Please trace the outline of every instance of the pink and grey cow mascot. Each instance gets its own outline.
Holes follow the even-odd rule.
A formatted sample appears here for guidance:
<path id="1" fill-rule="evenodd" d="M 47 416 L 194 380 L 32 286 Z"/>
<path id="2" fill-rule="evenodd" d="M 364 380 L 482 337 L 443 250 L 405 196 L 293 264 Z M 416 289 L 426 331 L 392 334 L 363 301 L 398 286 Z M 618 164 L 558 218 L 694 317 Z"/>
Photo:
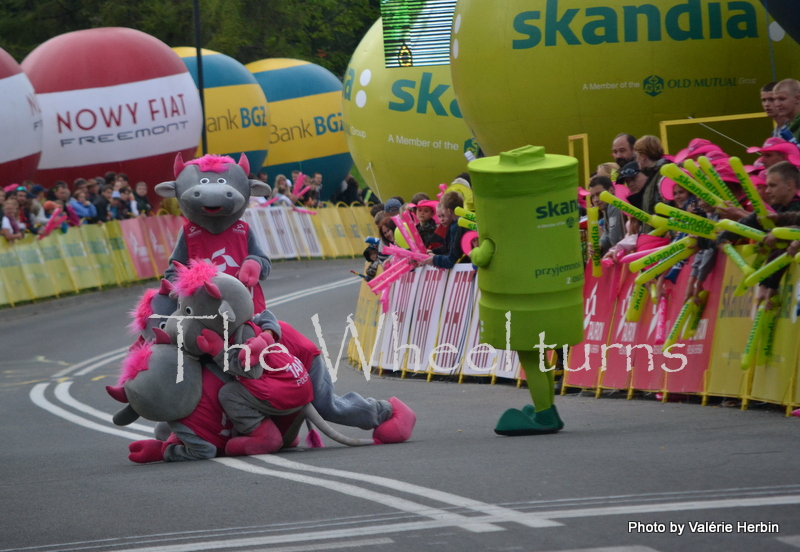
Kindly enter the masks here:
<path id="1" fill-rule="evenodd" d="M 333 440 L 350 446 L 404 442 L 410 437 L 417 417 L 400 399 L 378 400 L 353 393 L 336 396 L 330 374 L 313 343 L 286 322 L 278 321 L 266 308 L 260 282 L 269 275 L 270 263 L 248 225 L 241 219 L 251 195 L 268 196 L 270 186 L 248 178 L 249 164 L 243 154 L 237 164 L 232 158 L 209 155 L 184 163 L 179 153 L 175 163 L 175 180 L 157 185 L 155 191 L 164 197 L 176 197 L 187 219 L 170 260 L 170 266 L 158 290 L 147 290 L 134 311 L 131 328 L 140 334 L 123 364 L 118 386 L 106 388 L 114 399 L 128 404 L 113 417 L 117 425 L 128 425 L 139 417 L 158 422 L 154 439 L 131 442 L 129 458 L 134 462 L 177 461 L 273 452 L 298 444 L 297 436 L 304 420 L 312 423 Z M 354 439 L 337 433 L 325 421 L 374 431 L 371 439 Z M 308 446 L 322 446 L 318 434 L 309 426 Z"/>

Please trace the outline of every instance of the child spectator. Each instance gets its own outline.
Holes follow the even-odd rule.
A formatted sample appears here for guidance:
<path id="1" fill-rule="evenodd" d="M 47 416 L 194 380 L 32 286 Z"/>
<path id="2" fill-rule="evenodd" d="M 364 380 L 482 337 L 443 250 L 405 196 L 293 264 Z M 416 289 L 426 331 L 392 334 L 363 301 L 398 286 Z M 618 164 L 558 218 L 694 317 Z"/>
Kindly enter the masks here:
<path id="1" fill-rule="evenodd" d="M 391 198 L 385 202 L 384 210 L 390 217 L 393 216 L 399 215 L 403 202 L 395 198 Z"/>
<path id="2" fill-rule="evenodd" d="M 378 249 L 379 257 L 380 261 L 384 261 L 390 256 L 383 254 L 383 249 L 389 245 L 394 245 L 395 243 L 394 237 L 396 228 L 396 225 L 392 219 L 387 216 L 382 220 L 378 226 L 381 242 Z"/>
<path id="3" fill-rule="evenodd" d="M 113 215 L 116 220 L 123 220 L 127 219 L 129 214 L 129 210 L 125 206 L 121 199 L 121 193 L 117 190 L 113 190 L 113 184 L 111 184 L 113 191 L 111 197 L 110 210 L 112 211 Z"/>
<path id="4" fill-rule="evenodd" d="M 96 219 L 97 215 L 96 207 L 86 199 L 86 191 L 79 189 L 74 192 L 71 200 L 70 201 L 70 205 L 80 219 L 88 219 L 92 221 Z"/>
<path id="5" fill-rule="evenodd" d="M 147 185 L 143 180 L 137 183 L 133 193 L 133 197 L 136 204 L 136 208 L 139 214 L 142 215 L 148 216 L 152 215 L 152 207 L 147 199 L 147 195 L 148 189 Z"/>
<path id="6" fill-rule="evenodd" d="M 433 250 L 429 253 L 429 257 L 425 264 L 442 268 L 452 268 L 464 257 L 461 247 L 461 240 L 465 230 L 457 224 L 458 218 L 453 211 L 458 207 L 463 207 L 463 197 L 457 192 L 446 192 L 441 198 L 437 207 L 437 213 L 440 223 L 440 228 L 447 228 L 443 246 Z"/>
<path id="7" fill-rule="evenodd" d="M 625 222 L 623 213 L 613 206 L 599 199 L 603 191 L 609 191 L 612 195 L 615 194 L 613 183 L 609 177 L 599 175 L 592 178 L 589 183 L 589 189 L 592 205 L 598 207 L 603 216 L 603 232 L 600 239 L 602 255 L 605 255 L 609 250 L 623 239 L 625 232 Z"/>
<path id="8" fill-rule="evenodd" d="M 67 216 L 67 221 L 69 226 L 78 226 L 81 224 L 79 215 L 77 213 L 70 203 L 70 193 L 66 183 L 62 181 L 58 181 L 53 190 L 54 191 L 55 199 L 61 202 L 62 209 Z"/>
<path id="9" fill-rule="evenodd" d="M 100 190 L 100 192 L 94 202 L 94 205 L 96 209 L 96 215 L 95 222 L 107 222 L 115 218 L 115 212 L 112 212 L 111 206 L 112 200 L 112 196 L 114 192 L 112 185 L 104 184 Z"/>
<path id="10" fill-rule="evenodd" d="M 19 206 L 17 200 L 12 197 L 5 200 L 3 204 L 3 213 L 2 224 L 0 232 L 10 244 L 17 240 L 22 239 L 25 229 L 19 225 L 18 216 Z"/>
<path id="11" fill-rule="evenodd" d="M 417 229 L 424 244 L 427 249 L 433 249 L 442 245 L 440 238 L 436 234 L 436 229 L 437 225 L 434 219 L 435 210 L 438 205 L 436 201 L 426 200 L 422 200 L 417 203 L 416 212 L 418 222 Z"/>
<path id="12" fill-rule="evenodd" d="M 129 186 L 124 186 L 119 189 L 119 203 L 117 209 L 117 215 L 121 220 L 138 216 L 138 210 L 135 202 L 133 199 L 133 192 Z"/>

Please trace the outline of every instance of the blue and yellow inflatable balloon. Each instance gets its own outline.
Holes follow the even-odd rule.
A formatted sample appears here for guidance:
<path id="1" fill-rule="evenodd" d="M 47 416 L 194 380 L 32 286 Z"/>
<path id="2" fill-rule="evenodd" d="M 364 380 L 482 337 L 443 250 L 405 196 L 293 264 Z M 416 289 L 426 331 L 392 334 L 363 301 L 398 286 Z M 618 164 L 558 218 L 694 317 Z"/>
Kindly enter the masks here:
<path id="1" fill-rule="evenodd" d="M 271 121 L 269 128 L 269 156 L 264 168 L 272 181 L 279 173 L 289 177 L 294 169 L 310 175 L 317 171 L 323 175 L 323 199 L 334 193 L 351 169 L 353 162 L 347 147 L 342 120 L 342 82 L 326 68 L 301 60 L 276 58 L 257 61 L 245 66 L 252 72 L 267 98 L 270 107 Z"/>
<path id="2" fill-rule="evenodd" d="M 266 97 L 253 76 L 241 63 L 226 55 L 203 48 L 202 53 L 204 84 L 205 111 L 208 152 L 221 155 L 230 155 L 237 159 L 240 153 L 244 152 L 249 160 L 251 171 L 255 173 L 265 164 L 268 152 L 267 146 L 269 133 L 270 113 Z M 198 83 L 196 49 L 187 47 L 172 48 L 181 58 L 186 65 L 196 84 Z M 197 155 L 203 155 L 199 147 Z"/>

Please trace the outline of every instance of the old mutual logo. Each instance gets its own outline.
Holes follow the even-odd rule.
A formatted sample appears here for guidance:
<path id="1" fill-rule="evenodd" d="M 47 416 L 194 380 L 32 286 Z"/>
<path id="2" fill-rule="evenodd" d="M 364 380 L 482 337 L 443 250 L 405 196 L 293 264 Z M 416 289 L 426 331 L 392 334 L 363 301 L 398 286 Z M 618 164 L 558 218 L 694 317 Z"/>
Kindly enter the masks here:
<path id="1" fill-rule="evenodd" d="M 664 91 L 664 79 L 656 75 L 651 75 L 644 80 L 643 84 L 644 92 L 649 95 L 654 97 L 660 94 Z"/>

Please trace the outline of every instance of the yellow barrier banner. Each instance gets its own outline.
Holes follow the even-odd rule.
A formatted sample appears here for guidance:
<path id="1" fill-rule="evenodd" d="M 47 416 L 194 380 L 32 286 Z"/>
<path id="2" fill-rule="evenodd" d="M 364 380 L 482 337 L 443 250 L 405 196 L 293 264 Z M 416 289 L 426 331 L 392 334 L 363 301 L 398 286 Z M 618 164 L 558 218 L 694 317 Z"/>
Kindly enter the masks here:
<path id="1" fill-rule="evenodd" d="M 124 241 L 122 230 L 119 221 L 115 220 L 102 225 L 112 255 L 112 259 L 116 276 L 120 282 L 132 282 L 138 279 L 133 262 Z"/>
<path id="2" fill-rule="evenodd" d="M 718 310 L 712 354 L 706 377 L 706 384 L 704 394 L 729 397 L 738 397 L 747 395 L 748 371 L 743 371 L 740 366 L 742 357 L 753 322 L 755 310 L 755 287 L 750 287 L 744 295 L 738 297 L 733 294 L 744 277 L 743 273 L 730 258 L 726 256 L 721 297 Z M 751 264 L 755 255 L 750 255 L 744 259 Z M 741 254 L 742 248 L 737 248 Z"/>
<path id="3" fill-rule="evenodd" d="M 332 229 L 326 221 L 322 212 L 328 209 L 319 209 L 316 216 L 311 217 L 314 227 L 320 239 L 320 243 L 322 248 L 324 258 L 335 258 L 340 256 L 340 254 L 336 244 L 337 242 L 334 236 L 334 229 Z"/>
<path id="4" fill-rule="evenodd" d="M 72 227 L 65 233 L 56 233 L 58 243 L 65 261 L 69 269 L 76 286 L 79 290 L 96 287 L 99 287 L 100 283 L 96 274 L 94 271 L 82 238 L 81 229 L 78 227 Z"/>
<path id="5" fill-rule="evenodd" d="M 33 297 L 26 283 L 26 279 L 21 267 L 18 257 L 14 249 L 17 246 L 9 244 L 5 238 L 0 239 L 0 278 L 2 278 L 5 288 L 7 303 L 14 305 L 20 302 L 32 300 Z"/>
<path id="6" fill-rule="evenodd" d="M 351 243 L 346 232 L 337 208 L 330 206 L 317 211 L 328 231 L 336 246 L 339 256 L 354 256 Z"/>
<path id="7" fill-rule="evenodd" d="M 374 222 L 374 218 L 370 215 L 370 210 L 368 207 L 360 205 L 351 205 L 350 208 L 354 214 L 355 217 L 358 222 L 363 238 L 366 238 L 371 236 L 378 237 L 378 229 Z M 361 244 L 360 247 L 365 248 L 367 244 Z"/>
<path id="8" fill-rule="evenodd" d="M 69 293 L 79 291 L 72 279 L 70 272 L 59 245 L 55 234 L 51 234 L 38 242 L 40 251 L 44 260 L 48 272 L 52 280 L 57 294 Z"/>
<path id="9" fill-rule="evenodd" d="M 343 203 L 337 204 L 337 210 L 347 237 L 350 242 L 351 248 L 354 254 L 361 252 L 366 247 L 359 223 L 350 207 Z"/>
<path id="10" fill-rule="evenodd" d="M 3 271 L 0 267 L 0 307 L 11 304 L 10 303 L 5 283 Z"/>
<path id="11" fill-rule="evenodd" d="M 308 246 L 305 235 L 295 212 L 290 208 L 283 208 L 286 216 L 286 221 L 293 237 L 293 241 L 295 245 L 298 258 L 310 258 L 309 246 Z"/>
<path id="12" fill-rule="evenodd" d="M 790 405 L 794 402 L 794 390 L 791 386 L 795 382 L 798 375 L 798 350 L 800 346 L 800 323 L 797 316 L 798 300 L 796 291 L 800 278 L 800 266 L 793 263 L 783 279 L 779 294 L 772 302 L 779 302 L 776 314 L 774 328 L 771 332 L 771 353 L 767 356 L 765 364 L 756 366 L 750 398 L 777 404 Z M 769 335 L 763 335 L 762 342 L 769 339 Z"/>
<path id="13" fill-rule="evenodd" d="M 372 292 L 366 281 L 362 277 L 354 320 L 354 324 L 358 333 L 358 339 L 361 344 L 363 353 L 368 363 L 372 361 L 369 357 L 372 353 L 377 337 L 377 327 L 380 314 L 380 296 Z M 355 341 L 352 337 L 348 350 L 350 362 L 361 369 L 361 362 Z M 365 263 L 363 273 L 365 273 L 370 263 Z M 378 274 L 383 273 L 382 268 L 378 268 Z"/>
<path id="14" fill-rule="evenodd" d="M 14 249 L 18 257 L 22 271 L 25 277 L 29 289 L 34 299 L 49 297 L 56 295 L 56 289 L 53 281 L 48 271 L 43 257 L 40 250 L 37 237 L 29 234 L 23 239 L 14 244 Z"/>
<path id="15" fill-rule="evenodd" d="M 104 230 L 98 225 L 84 225 L 80 227 L 85 246 L 88 252 L 91 265 L 102 286 L 118 285 L 122 282 L 117 276 L 114 266 L 113 257 Z"/>

